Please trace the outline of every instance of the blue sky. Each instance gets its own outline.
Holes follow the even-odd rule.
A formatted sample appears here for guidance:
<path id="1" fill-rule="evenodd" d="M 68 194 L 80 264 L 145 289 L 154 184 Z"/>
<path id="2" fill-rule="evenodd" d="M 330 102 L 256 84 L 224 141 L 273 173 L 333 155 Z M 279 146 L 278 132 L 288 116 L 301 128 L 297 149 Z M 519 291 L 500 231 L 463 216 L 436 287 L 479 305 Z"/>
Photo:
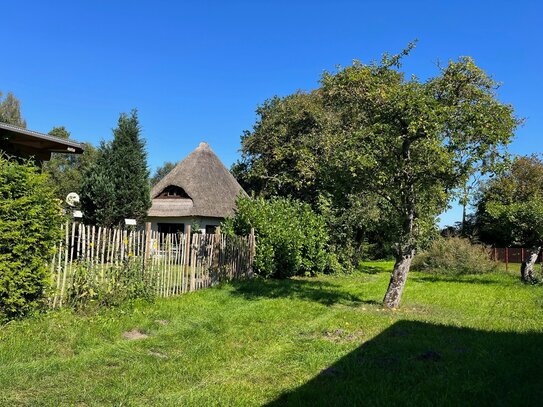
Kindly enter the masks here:
<path id="1" fill-rule="evenodd" d="M 518 115 L 527 119 L 511 147 L 512 153 L 523 154 L 543 151 L 543 81 L 541 77 L 543 61 L 543 6 L 537 1 L 295 1 L 286 1 L 186 2 L 144 1 L 27 1 L 3 2 L 0 29 L 3 56 L 0 65 L 0 91 L 13 91 L 22 102 L 23 113 L 30 129 L 46 132 L 55 126 L 64 125 L 70 130 L 74 139 L 96 143 L 101 139 L 109 139 L 119 113 L 138 108 L 148 148 L 150 166 L 154 169 L 164 161 L 178 161 L 205 139 L 228 167 L 239 157 L 240 135 L 254 123 L 256 106 L 269 97 L 315 88 L 322 72 L 358 59 L 364 61 L 380 58 L 381 53 L 400 51 L 410 40 L 419 39 L 417 47 L 404 65 L 405 72 L 424 78 L 436 74 L 436 64 L 468 54 L 502 84 L 500 99 L 513 104 Z M 460 209 L 456 207 L 442 216 L 442 225 L 460 219 Z"/>

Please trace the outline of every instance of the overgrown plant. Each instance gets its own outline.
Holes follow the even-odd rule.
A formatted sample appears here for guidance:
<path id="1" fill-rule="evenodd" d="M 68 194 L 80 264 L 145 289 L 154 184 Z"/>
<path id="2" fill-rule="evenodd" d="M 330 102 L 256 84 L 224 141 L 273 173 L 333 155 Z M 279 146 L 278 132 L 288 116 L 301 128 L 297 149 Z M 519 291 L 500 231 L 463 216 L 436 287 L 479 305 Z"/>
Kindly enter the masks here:
<path id="1" fill-rule="evenodd" d="M 483 246 L 473 244 L 467 239 L 456 237 L 449 238 L 439 238 L 434 240 L 427 249 L 420 252 L 414 257 L 412 266 L 413 270 L 437 274 L 457 275 L 489 273 L 497 270 L 498 264 L 490 259 L 490 251 Z"/>
<path id="2" fill-rule="evenodd" d="M 60 203 L 55 199 L 53 190 L 48 186 L 47 175 L 40 172 L 30 160 L 22 161 L 0 154 L 0 321 L 23 316 L 41 306 L 44 300 L 44 290 L 47 286 L 49 277 L 47 264 L 51 259 L 55 245 L 60 240 L 62 219 Z"/>
<path id="3" fill-rule="evenodd" d="M 79 262 L 67 290 L 67 300 L 69 305 L 76 309 L 99 307 L 117 306 L 126 301 L 139 298 L 149 300 L 153 300 L 155 296 L 156 281 L 141 259 L 129 258 L 118 265 L 111 264 L 102 269 L 102 266 L 85 262 Z"/>
<path id="4" fill-rule="evenodd" d="M 226 233 L 245 235 L 250 234 L 250 229 L 254 227 L 257 240 L 255 264 L 255 272 L 265 277 L 285 278 L 297 275 L 312 275 L 316 273 L 325 271 L 328 265 L 338 266 L 326 251 L 328 238 L 323 218 L 314 212 L 309 205 L 298 201 L 285 198 L 273 198 L 269 199 L 240 197 L 237 202 L 237 210 L 234 217 L 226 220 L 223 226 Z"/>

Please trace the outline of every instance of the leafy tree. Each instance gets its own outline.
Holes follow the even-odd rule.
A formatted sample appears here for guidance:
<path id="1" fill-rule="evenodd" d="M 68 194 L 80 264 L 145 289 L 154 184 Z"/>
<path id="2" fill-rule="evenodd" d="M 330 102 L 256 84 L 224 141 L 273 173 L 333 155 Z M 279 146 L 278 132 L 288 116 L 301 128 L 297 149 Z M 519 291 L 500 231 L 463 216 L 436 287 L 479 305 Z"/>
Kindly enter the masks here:
<path id="1" fill-rule="evenodd" d="M 21 127 L 26 128 L 26 121 L 22 118 L 21 114 L 20 105 L 20 101 L 14 96 L 12 92 L 8 92 L 7 96 L 4 98 L 2 98 L 2 92 L 0 92 L 0 122 L 6 123 L 14 125 Z"/>
<path id="2" fill-rule="evenodd" d="M 150 184 L 152 188 L 155 185 L 166 175 L 176 166 L 176 163 L 171 162 L 167 161 L 162 164 L 162 166 L 158 167 L 153 175 L 150 179 Z"/>
<path id="3" fill-rule="evenodd" d="M 463 57 L 441 69 L 438 76 L 422 81 L 415 77 L 406 79 L 400 70 L 401 60 L 414 46 L 410 46 L 399 55 L 385 55 L 380 63 L 363 64 L 357 61 L 350 66 L 322 76 L 320 88 L 307 96 L 317 107 L 306 109 L 304 114 L 283 114 L 271 120 L 269 107 L 262 112 L 253 132 L 245 135 L 241 146 L 249 155 L 233 170 L 253 176 L 262 190 L 276 183 L 280 189 L 294 184 L 299 174 L 314 173 L 315 183 L 302 183 L 321 186 L 335 202 L 348 201 L 346 197 L 373 197 L 363 202 L 370 202 L 378 214 L 379 222 L 374 222 L 382 234 L 391 237 L 395 243 L 396 261 L 384 301 L 387 307 L 398 307 L 415 250 L 435 231 L 435 219 L 446 207 L 454 195 L 474 173 L 485 173 L 493 170 L 501 162 L 505 148 L 519 122 L 514 116 L 512 107 L 499 102 L 496 97 L 497 84 L 469 58 Z M 277 166 L 274 157 L 280 157 L 288 146 L 292 179 L 285 180 L 284 172 L 287 165 Z M 276 125 L 264 130 L 258 140 L 251 140 L 256 132 L 275 119 Z M 267 137 L 278 138 L 276 145 L 258 143 Z M 298 155 L 308 151 L 312 153 L 300 159 Z M 289 163 L 287 158 L 280 163 Z M 306 121 L 299 118 L 312 118 Z M 269 105 L 279 104 L 273 101 Z"/>
<path id="4" fill-rule="evenodd" d="M 98 151 L 96 161 L 86 173 L 82 188 L 81 201 L 85 222 L 110 226 L 122 223 L 125 218 L 134 218 L 141 222 L 145 217 L 150 206 L 149 175 L 146 159 L 145 143 L 140 134 L 140 127 L 136 111 L 134 109 L 129 116 L 124 113 L 120 115 L 117 128 L 113 130 L 114 138 L 111 142 L 107 143 L 102 142 Z"/>
<path id="5" fill-rule="evenodd" d="M 60 200 L 64 200 L 68 193 L 73 192 L 80 194 L 83 183 L 84 174 L 88 172 L 96 159 L 97 153 L 95 148 L 89 143 L 84 143 L 84 152 L 81 154 L 65 154 L 53 153 L 51 159 L 43 164 L 43 168 L 49 175 L 48 179 L 52 189 L 53 187 L 56 191 L 56 195 Z M 70 139 L 70 134 L 64 126 L 54 128 L 47 134 L 66 139 Z"/>
<path id="6" fill-rule="evenodd" d="M 61 237 L 61 208 L 47 182 L 47 175 L 40 172 L 30 160 L 24 162 L 0 154 L 0 216 L 0 321 L 26 315 L 41 305 L 44 300 L 44 290 L 47 285 L 49 274 L 48 264 L 51 259 L 55 245 Z"/>
<path id="7" fill-rule="evenodd" d="M 507 245 L 519 245 L 528 247 L 527 255 L 521 267 L 521 280 L 530 284 L 535 281 L 534 266 L 543 245 L 543 161 L 537 155 L 516 157 L 509 170 L 496 178 L 488 180 L 482 189 L 477 207 L 477 223 L 483 241 Z"/>
<path id="8" fill-rule="evenodd" d="M 351 184 L 336 177 L 329 167 L 330 160 L 337 143 L 330 134 L 337 120 L 332 112 L 325 107 L 322 90 L 317 90 L 309 93 L 298 92 L 283 98 L 275 97 L 266 101 L 257 110 L 258 119 L 251 131 L 246 131 L 242 137 L 242 157 L 232 168 L 233 173 L 245 190 L 265 197 L 282 196 L 301 200 L 308 203 L 325 217 L 331 234 L 331 245 L 347 268 L 354 266 L 363 255 L 364 241 L 379 236 L 381 246 L 389 246 L 385 236 L 374 228 L 379 211 L 380 198 L 352 188 Z"/>

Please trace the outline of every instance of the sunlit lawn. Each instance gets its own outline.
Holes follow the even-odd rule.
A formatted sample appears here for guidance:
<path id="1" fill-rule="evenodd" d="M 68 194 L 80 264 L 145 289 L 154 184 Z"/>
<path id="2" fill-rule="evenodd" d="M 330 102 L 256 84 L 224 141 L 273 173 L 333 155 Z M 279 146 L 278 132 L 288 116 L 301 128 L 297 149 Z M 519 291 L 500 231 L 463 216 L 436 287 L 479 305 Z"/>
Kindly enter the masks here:
<path id="1" fill-rule="evenodd" d="M 5 405 L 196 405 L 387 405 L 408 404 L 537 405 L 543 398 L 543 287 L 523 286 L 514 273 L 451 278 L 411 273 L 401 310 L 385 310 L 380 305 L 393 263 L 366 263 L 364 273 L 282 281 L 257 280 L 212 288 L 174 298 L 160 300 L 153 304 L 143 303 L 85 316 L 63 311 L 12 323 L 0 328 L 0 404 Z M 125 339 L 122 334 L 135 329 L 149 337 L 135 340 Z"/>

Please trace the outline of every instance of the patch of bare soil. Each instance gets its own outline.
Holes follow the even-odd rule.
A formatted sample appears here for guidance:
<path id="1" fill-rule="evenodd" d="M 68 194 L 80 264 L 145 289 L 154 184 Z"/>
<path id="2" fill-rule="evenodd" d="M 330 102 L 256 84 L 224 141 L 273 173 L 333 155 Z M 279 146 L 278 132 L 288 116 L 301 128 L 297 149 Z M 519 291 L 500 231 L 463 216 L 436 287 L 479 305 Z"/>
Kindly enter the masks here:
<path id="1" fill-rule="evenodd" d="M 149 335 L 138 329 L 132 329 L 131 331 L 127 331 L 123 333 L 123 338 L 127 340 L 138 340 L 147 338 Z"/>

